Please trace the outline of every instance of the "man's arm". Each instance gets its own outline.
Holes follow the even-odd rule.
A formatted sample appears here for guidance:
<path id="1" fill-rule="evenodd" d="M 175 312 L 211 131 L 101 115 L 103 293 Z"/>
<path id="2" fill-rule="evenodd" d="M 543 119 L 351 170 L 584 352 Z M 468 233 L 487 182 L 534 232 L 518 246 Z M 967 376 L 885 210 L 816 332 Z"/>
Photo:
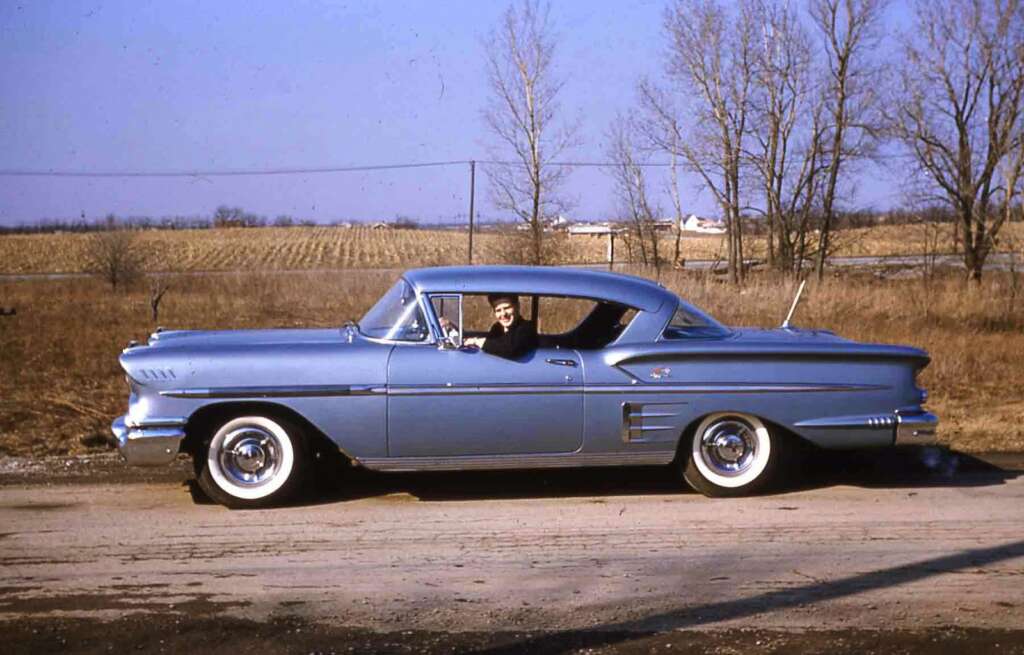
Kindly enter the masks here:
<path id="1" fill-rule="evenodd" d="M 485 353 L 508 359 L 516 359 L 538 347 L 538 340 L 536 331 L 532 322 L 523 321 L 513 326 L 507 333 L 496 335 L 490 333 L 482 348 Z"/>

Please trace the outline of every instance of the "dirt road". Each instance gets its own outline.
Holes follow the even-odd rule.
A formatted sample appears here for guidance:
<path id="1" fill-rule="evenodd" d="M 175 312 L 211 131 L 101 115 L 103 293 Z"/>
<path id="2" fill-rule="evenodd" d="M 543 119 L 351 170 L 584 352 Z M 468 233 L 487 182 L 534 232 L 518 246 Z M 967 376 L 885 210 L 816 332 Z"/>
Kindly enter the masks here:
<path id="1" fill-rule="evenodd" d="M 208 623 L 223 631 L 234 625 L 267 648 L 260 631 L 293 647 L 300 643 L 282 635 L 342 634 L 372 640 L 365 647 L 396 650 L 426 645 L 559 652 L 571 647 L 628 650 L 641 638 L 691 639 L 703 649 L 729 633 L 783 645 L 807 631 L 856 644 L 855 635 L 956 635 L 1002 643 L 1000 652 L 1024 652 L 1024 479 L 1020 456 L 991 463 L 943 454 L 921 465 L 922 452 L 827 461 L 807 488 L 757 498 L 715 501 L 681 491 L 667 470 L 650 470 L 395 476 L 350 475 L 348 483 L 302 506 L 260 511 L 231 511 L 195 502 L 180 474 L 161 473 L 147 481 L 120 478 L 109 461 L 83 474 L 72 464 L 51 471 L 13 462 L 0 466 L 0 634 L 29 649 L 48 643 L 104 652 L 100 620 L 148 635 L 163 635 L 152 649 L 204 634 L 191 629 Z M 235 637 L 234 650 L 248 643 Z"/>

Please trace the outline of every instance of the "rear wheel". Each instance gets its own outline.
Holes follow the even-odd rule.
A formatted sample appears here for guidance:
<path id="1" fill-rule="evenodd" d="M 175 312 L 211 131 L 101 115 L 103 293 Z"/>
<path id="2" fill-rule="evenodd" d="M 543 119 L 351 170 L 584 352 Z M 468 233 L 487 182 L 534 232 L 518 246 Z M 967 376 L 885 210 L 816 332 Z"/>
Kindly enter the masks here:
<path id="1" fill-rule="evenodd" d="M 216 427 L 205 450 L 197 455 L 198 484 L 212 500 L 231 508 L 255 508 L 276 505 L 290 498 L 299 489 L 308 463 L 300 431 L 295 425 L 284 419 L 259 415 L 234 417 Z"/>
<path id="2" fill-rule="evenodd" d="M 730 412 L 712 414 L 704 419 L 681 449 L 681 459 L 685 457 L 683 468 L 684 480 L 697 491 L 707 496 L 716 497 L 742 496 L 759 492 L 769 485 L 777 473 L 782 445 L 759 418 L 750 415 Z"/>

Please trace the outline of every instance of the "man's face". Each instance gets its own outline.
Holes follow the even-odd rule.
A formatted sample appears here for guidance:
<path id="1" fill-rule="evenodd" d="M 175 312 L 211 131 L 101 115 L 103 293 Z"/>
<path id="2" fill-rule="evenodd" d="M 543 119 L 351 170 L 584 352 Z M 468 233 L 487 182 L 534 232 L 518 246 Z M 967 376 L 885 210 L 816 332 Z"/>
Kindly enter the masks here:
<path id="1" fill-rule="evenodd" d="M 518 309 L 517 305 L 511 302 L 503 301 L 494 306 L 494 313 L 498 323 L 505 328 L 509 328 L 514 321 L 518 313 Z"/>

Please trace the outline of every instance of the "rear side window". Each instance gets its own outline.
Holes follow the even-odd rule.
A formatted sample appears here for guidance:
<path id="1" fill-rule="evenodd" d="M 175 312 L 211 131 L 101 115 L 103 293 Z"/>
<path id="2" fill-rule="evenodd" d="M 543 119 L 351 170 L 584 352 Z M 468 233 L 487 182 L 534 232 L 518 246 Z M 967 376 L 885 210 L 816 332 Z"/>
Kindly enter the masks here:
<path id="1" fill-rule="evenodd" d="M 669 324 L 664 331 L 663 338 L 668 339 L 713 338 L 720 338 L 728 335 L 730 330 L 711 317 L 681 301 Z"/>

